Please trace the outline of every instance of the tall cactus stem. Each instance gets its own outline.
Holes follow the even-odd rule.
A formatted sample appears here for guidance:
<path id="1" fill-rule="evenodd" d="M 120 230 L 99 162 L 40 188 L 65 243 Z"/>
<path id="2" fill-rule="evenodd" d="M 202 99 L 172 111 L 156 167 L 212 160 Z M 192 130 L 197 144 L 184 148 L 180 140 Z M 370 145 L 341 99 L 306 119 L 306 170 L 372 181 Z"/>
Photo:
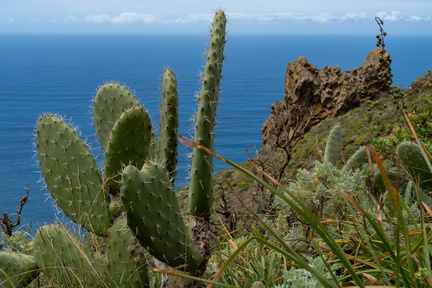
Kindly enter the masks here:
<path id="1" fill-rule="evenodd" d="M 159 153 L 159 157 L 170 177 L 172 183 L 174 183 L 176 173 L 177 157 L 178 135 L 179 118 L 178 113 L 178 100 L 177 81 L 176 76 L 172 70 L 166 69 L 163 75 L 161 91 L 162 97 L 160 116 L 160 130 Z"/>
<path id="2" fill-rule="evenodd" d="M 206 57 L 206 63 L 204 72 L 202 76 L 202 86 L 199 97 L 199 105 L 196 117 L 195 132 L 194 140 L 209 149 L 213 149 L 215 119 L 222 69 L 222 64 L 224 55 L 226 19 L 224 11 L 218 10 L 215 15 L 212 27 L 210 44 Z M 190 215 L 201 216 L 210 215 L 213 200 L 212 189 L 213 183 L 212 179 L 213 165 L 213 161 L 212 156 L 195 147 L 193 150 L 189 190 L 188 208 Z"/>

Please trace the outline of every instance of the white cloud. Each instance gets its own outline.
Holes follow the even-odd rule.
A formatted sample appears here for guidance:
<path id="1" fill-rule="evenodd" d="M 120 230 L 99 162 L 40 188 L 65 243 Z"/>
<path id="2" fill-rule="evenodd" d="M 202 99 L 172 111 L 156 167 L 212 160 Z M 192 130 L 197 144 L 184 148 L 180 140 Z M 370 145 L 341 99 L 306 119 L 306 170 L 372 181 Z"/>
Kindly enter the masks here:
<path id="1" fill-rule="evenodd" d="M 400 11 L 392 11 L 391 13 L 383 12 L 378 12 L 376 16 L 382 19 L 382 20 L 389 21 L 397 21 L 405 19 L 402 16 Z"/>
<path id="2" fill-rule="evenodd" d="M 86 21 L 96 23 L 105 23 L 105 22 L 117 24 L 126 23 L 140 22 L 145 23 L 155 23 L 161 21 L 161 16 L 158 14 L 143 14 L 131 12 L 125 12 L 115 16 L 111 16 L 106 14 L 94 15 L 91 14 L 86 16 Z"/>
<path id="3" fill-rule="evenodd" d="M 342 14 L 322 13 L 314 15 L 310 15 L 295 13 L 247 13 L 227 12 L 228 19 L 232 22 L 256 23 L 263 22 L 284 22 L 288 21 L 325 23 L 332 22 L 356 22 L 369 20 L 376 16 L 380 17 L 383 21 L 408 21 L 413 22 L 428 21 L 432 21 L 432 17 L 407 16 L 403 15 L 398 11 L 380 12 L 376 14 L 369 14 L 365 12 L 354 13 L 354 12 Z M 125 12 L 117 15 L 100 14 L 96 15 L 92 14 L 87 15 L 85 21 L 99 24 L 104 23 L 122 24 L 123 23 L 150 23 L 173 24 L 193 24 L 212 21 L 213 13 L 199 13 L 189 14 L 182 16 L 175 17 L 163 16 L 160 14 L 147 14 L 131 12 Z M 80 19 L 70 16 L 63 21 L 70 22 L 78 22 Z"/>
<path id="4" fill-rule="evenodd" d="M 38 17 L 34 18 L 32 18 L 28 21 L 31 23 L 37 23 L 41 22 L 41 19 Z"/>
<path id="5" fill-rule="evenodd" d="M 341 19 L 343 21 L 360 21 L 369 18 L 365 12 L 361 12 L 363 13 L 349 13 L 342 16 Z"/>
<path id="6" fill-rule="evenodd" d="M 71 22 L 81 22 L 81 19 L 77 18 L 72 15 L 67 16 L 69 17 L 64 18 L 64 22 L 70 23 Z"/>
<path id="7" fill-rule="evenodd" d="M 429 17 L 421 17 L 419 16 L 414 15 L 410 16 L 407 20 L 407 21 L 414 22 L 432 22 L 432 17 L 428 16 Z"/>
<path id="8" fill-rule="evenodd" d="M 213 14 L 207 13 L 194 13 L 196 14 L 191 14 L 181 17 L 179 17 L 171 19 L 166 19 L 165 18 L 164 23 L 192 23 L 207 22 L 211 20 L 213 16 Z"/>
<path id="9" fill-rule="evenodd" d="M 367 19 L 367 14 L 364 12 L 360 13 L 349 13 L 342 15 L 336 15 L 329 13 L 323 13 L 315 15 L 307 15 L 292 13 L 279 13 L 257 14 L 235 13 L 228 13 L 229 19 L 235 21 L 259 21 L 263 22 L 284 21 L 299 21 L 322 22 L 349 21 L 358 21 L 362 20 Z"/>

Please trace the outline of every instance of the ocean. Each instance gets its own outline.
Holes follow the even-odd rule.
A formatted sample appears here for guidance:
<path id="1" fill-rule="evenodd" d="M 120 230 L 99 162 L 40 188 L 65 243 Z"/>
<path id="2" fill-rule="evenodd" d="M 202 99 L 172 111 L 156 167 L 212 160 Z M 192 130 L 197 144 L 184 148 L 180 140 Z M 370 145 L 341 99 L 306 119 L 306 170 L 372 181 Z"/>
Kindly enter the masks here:
<path id="1" fill-rule="evenodd" d="M 34 131 L 38 117 L 44 113 L 59 113 L 78 127 L 100 164 L 103 160 L 91 121 L 91 101 L 99 85 L 112 81 L 122 83 L 131 89 L 150 113 L 153 123 L 158 125 L 161 77 L 164 67 L 169 67 L 177 74 L 180 103 L 180 135 L 190 136 L 192 129 L 192 120 L 197 104 L 195 94 L 199 91 L 200 83 L 199 74 L 204 63 L 204 50 L 208 41 L 208 35 L 114 35 L 0 34 L 0 213 L 7 212 L 12 216 L 19 207 L 19 198 L 25 195 L 25 186 L 30 190 L 29 202 L 24 206 L 22 224 L 30 225 L 34 228 L 55 219 L 56 211 L 41 182 L 36 163 L 34 142 Z M 368 52 L 375 48 L 375 35 L 240 35 L 232 34 L 227 42 L 217 121 L 215 151 L 236 162 L 244 162 L 261 147 L 261 127 L 269 115 L 271 104 L 284 96 L 284 77 L 287 64 L 300 56 L 304 56 L 318 67 L 339 65 L 343 71 L 362 65 Z M 419 76 L 424 75 L 432 66 L 432 36 L 393 36 L 389 35 L 386 40 L 387 48 L 391 55 L 394 84 L 406 88 Z M 187 185 L 188 149 L 182 146 L 180 150 L 177 187 Z M 215 171 L 228 167 L 216 160 Z"/>

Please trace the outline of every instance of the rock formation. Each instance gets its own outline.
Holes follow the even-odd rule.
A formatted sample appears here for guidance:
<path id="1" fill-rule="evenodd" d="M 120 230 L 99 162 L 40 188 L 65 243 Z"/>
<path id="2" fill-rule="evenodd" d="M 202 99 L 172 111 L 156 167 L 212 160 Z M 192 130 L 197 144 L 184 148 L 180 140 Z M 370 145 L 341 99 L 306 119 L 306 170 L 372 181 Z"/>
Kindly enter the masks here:
<path id="1" fill-rule="evenodd" d="M 285 93 L 284 100 L 275 102 L 271 108 L 271 115 L 262 128 L 263 146 L 260 153 L 265 154 L 277 148 L 281 148 L 287 151 L 314 125 L 326 118 L 341 115 L 358 106 L 365 101 L 379 98 L 389 92 L 389 84 L 383 80 L 382 74 L 390 69 L 388 65 L 380 65 L 380 58 L 386 58 L 390 60 L 387 52 L 383 55 L 380 48 L 370 52 L 361 67 L 356 68 L 351 71 L 341 72 L 339 66 L 330 67 L 326 66 L 321 70 L 317 69 L 315 65 L 308 63 L 307 59 L 303 56 L 288 64 L 285 80 Z"/>

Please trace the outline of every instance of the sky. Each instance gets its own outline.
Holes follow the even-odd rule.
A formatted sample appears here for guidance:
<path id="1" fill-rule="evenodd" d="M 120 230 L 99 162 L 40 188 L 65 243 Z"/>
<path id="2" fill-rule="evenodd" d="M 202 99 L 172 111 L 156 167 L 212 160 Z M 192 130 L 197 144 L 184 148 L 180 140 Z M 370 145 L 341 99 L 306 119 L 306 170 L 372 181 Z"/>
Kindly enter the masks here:
<path id="1" fill-rule="evenodd" d="M 399 34 L 432 34 L 432 0 L 394 1 L 348 0 L 340 1 L 330 0 L 187 0 L 25 0 L 0 0 L 0 33 L 200 33 L 207 32 L 214 10 L 224 9 L 229 19 L 228 30 L 232 33 L 281 33 L 290 34 L 297 33 L 368 34 L 376 30 L 375 15 L 384 20 L 386 32 Z"/>

